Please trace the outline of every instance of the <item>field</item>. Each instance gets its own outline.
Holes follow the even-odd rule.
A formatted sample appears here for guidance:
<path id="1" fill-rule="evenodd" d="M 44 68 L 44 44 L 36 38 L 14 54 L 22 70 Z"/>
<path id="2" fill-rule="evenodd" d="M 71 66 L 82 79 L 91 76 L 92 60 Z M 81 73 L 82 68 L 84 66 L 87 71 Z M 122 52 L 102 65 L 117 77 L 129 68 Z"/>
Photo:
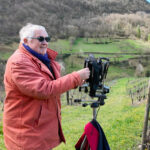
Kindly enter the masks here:
<path id="1" fill-rule="evenodd" d="M 105 133 L 109 144 L 112 150 L 138 150 L 138 148 L 141 143 L 141 137 L 143 128 L 143 124 L 145 109 L 145 105 L 146 101 L 143 101 L 134 105 L 133 106 L 129 96 L 127 95 L 126 88 L 129 78 L 134 78 L 134 70 L 124 65 L 119 64 L 112 65 L 109 67 L 108 78 L 108 82 L 110 86 L 110 93 L 106 95 L 108 97 L 105 101 L 105 105 L 100 108 L 97 118 Z M 65 65 L 66 71 L 68 73 L 74 70 L 81 69 L 83 66 L 83 59 L 78 56 L 83 56 L 84 59 L 87 55 L 83 54 L 83 52 L 91 52 L 122 53 L 124 52 L 129 53 L 132 51 L 132 53 L 150 52 L 149 48 L 150 44 L 141 41 L 125 40 L 121 40 L 108 44 L 93 44 L 92 39 L 89 39 L 88 43 L 86 43 L 85 39 L 77 39 L 73 45 L 71 51 L 70 49 L 69 40 L 59 40 L 56 42 L 51 42 L 49 46 L 53 49 L 55 49 L 60 53 L 68 53 L 72 54 L 71 56 L 66 58 L 63 60 Z M 66 144 L 62 144 L 53 150 L 71 150 L 75 149 L 74 146 L 80 137 L 84 130 L 85 124 L 92 120 L 92 110 L 89 105 L 85 108 L 79 105 L 66 105 L 66 97 L 64 94 L 62 97 L 62 125 L 63 129 L 66 139 Z M 18 45 L 14 43 L 9 45 L 2 50 L 0 46 L 0 51 L 2 54 L 0 57 L 1 60 L 7 60 L 9 56 Z M 6 150 L 3 140 L 2 125 L 2 105 L 1 103 L 0 112 L 0 150 Z M 136 57 L 132 55 L 121 55 L 118 62 L 120 62 L 129 58 Z M 114 56 L 106 55 L 114 61 Z M 81 55 L 76 55 L 77 52 Z"/>

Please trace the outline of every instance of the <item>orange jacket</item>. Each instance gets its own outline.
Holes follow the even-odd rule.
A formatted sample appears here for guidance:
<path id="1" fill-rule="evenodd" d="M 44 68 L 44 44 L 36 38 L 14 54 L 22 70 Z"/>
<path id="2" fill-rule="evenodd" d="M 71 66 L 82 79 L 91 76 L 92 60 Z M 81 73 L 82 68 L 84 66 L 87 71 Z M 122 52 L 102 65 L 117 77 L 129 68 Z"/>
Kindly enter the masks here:
<path id="1" fill-rule="evenodd" d="M 38 59 L 31 54 L 20 44 L 19 49 L 9 58 L 7 63 L 4 77 L 4 81 L 6 93 L 6 97 L 4 106 L 3 125 L 4 139 L 7 150 L 48 150 L 52 148 L 65 141 L 61 126 L 61 112 L 60 95 L 70 89 L 74 88 L 82 83 L 79 75 L 75 72 L 62 77 L 60 77 L 60 67 L 58 63 L 54 60 L 57 54 L 58 53 L 49 49 L 47 50 L 49 58 L 51 59 L 51 65 L 54 71 L 56 81 L 53 76 L 47 67 Z"/>

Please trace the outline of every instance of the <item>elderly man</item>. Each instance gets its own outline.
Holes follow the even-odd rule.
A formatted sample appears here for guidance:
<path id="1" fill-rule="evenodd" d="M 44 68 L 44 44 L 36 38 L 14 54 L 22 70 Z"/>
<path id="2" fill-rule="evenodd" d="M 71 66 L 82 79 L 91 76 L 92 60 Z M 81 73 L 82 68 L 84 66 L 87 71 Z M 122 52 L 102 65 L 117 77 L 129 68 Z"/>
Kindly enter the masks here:
<path id="1" fill-rule="evenodd" d="M 90 72 L 88 68 L 82 69 L 64 76 L 60 78 L 60 66 L 55 60 L 57 54 L 58 53 L 48 48 L 48 43 L 50 40 L 50 38 L 44 27 L 38 25 L 28 24 L 20 30 L 20 39 L 21 41 L 19 47 L 9 59 L 7 63 L 4 77 L 4 81 L 6 93 L 6 97 L 4 106 L 3 125 L 4 139 L 7 150 L 48 150 L 53 148 L 65 141 L 61 126 L 61 110 L 60 96 L 61 94 L 82 84 L 85 80 L 89 78 Z"/>

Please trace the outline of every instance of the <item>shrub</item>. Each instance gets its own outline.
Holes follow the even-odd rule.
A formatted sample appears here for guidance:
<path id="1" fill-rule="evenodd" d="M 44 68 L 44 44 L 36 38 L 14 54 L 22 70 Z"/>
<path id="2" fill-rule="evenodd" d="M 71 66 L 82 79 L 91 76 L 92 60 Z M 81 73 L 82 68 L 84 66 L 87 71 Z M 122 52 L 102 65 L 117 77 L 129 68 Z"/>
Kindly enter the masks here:
<path id="1" fill-rule="evenodd" d="M 137 36 L 140 40 L 141 36 L 141 30 L 139 25 L 138 24 L 137 31 Z"/>

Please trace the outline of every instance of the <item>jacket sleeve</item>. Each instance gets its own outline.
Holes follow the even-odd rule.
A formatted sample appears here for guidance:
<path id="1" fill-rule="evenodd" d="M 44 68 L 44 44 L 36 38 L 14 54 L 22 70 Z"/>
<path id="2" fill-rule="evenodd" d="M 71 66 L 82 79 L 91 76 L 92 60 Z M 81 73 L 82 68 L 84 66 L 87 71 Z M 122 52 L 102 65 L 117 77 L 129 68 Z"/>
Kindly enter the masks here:
<path id="1" fill-rule="evenodd" d="M 12 80 L 19 90 L 21 92 L 25 95 L 39 99 L 47 99 L 52 96 L 57 96 L 67 91 L 76 87 L 80 84 L 81 84 L 81 80 L 79 74 L 76 72 L 66 75 L 55 80 L 49 80 L 40 72 L 38 68 L 35 67 L 35 63 L 34 65 L 31 61 L 28 61 L 24 60 L 24 62 L 16 62 L 11 64 L 11 72 Z"/>

